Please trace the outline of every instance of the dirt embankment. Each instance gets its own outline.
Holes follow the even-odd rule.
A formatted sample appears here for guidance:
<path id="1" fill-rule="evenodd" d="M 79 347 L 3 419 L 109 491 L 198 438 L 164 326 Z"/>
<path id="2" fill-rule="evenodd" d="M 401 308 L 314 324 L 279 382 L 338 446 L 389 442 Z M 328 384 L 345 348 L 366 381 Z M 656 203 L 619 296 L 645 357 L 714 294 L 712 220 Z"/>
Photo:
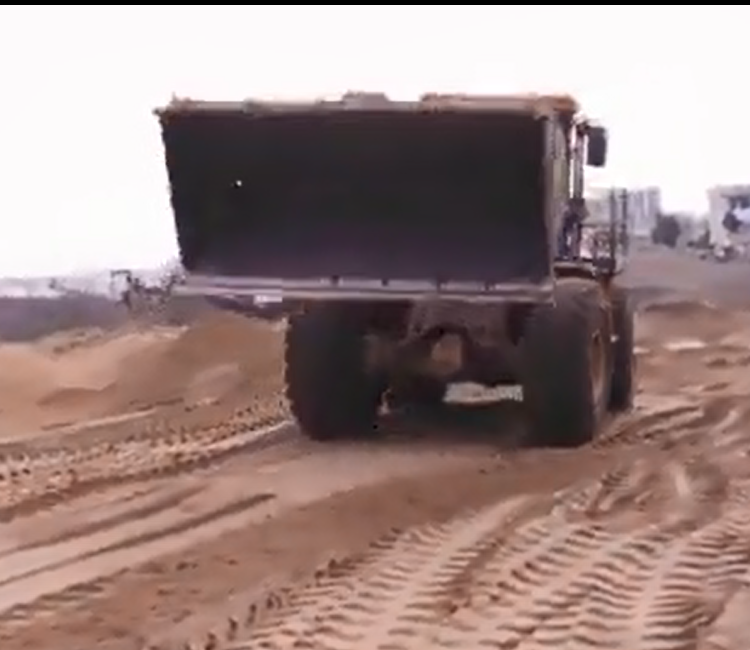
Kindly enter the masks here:
<path id="1" fill-rule="evenodd" d="M 0 346 L 0 437 L 75 421 L 88 420 L 170 404 L 182 404 L 187 407 L 221 401 L 238 404 L 251 398 L 262 387 L 266 392 L 279 390 L 280 359 L 282 338 L 279 326 L 223 312 L 209 312 L 190 326 L 181 328 L 159 327 L 144 329 L 130 325 L 108 332 L 94 331 L 57 334 L 34 344 L 8 343 Z"/>

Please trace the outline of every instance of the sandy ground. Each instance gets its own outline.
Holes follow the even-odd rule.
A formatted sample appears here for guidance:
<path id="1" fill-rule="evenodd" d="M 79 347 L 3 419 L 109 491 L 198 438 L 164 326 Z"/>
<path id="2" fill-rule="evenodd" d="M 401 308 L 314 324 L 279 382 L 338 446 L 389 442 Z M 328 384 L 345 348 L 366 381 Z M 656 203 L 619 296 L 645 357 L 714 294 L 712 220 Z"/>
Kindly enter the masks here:
<path id="1" fill-rule="evenodd" d="M 139 329 L 132 327 L 110 333 L 93 332 L 87 336 L 79 332 L 55 335 L 36 344 L 8 344 L 0 346 L 0 439 L 79 422 L 171 405 L 179 405 L 188 408 L 215 402 L 245 403 L 256 389 L 278 391 L 281 336 L 273 328 L 228 314 L 210 314 L 188 329 L 164 328 Z"/>
<path id="2" fill-rule="evenodd" d="M 639 394 L 634 412 L 610 422 L 600 438 L 587 448 L 567 451 L 518 449 L 519 413 L 513 402 L 478 407 L 450 406 L 440 419 L 417 422 L 394 419 L 385 422 L 383 441 L 319 446 L 301 438 L 290 424 L 280 392 L 280 328 L 219 313 L 187 329 L 61 334 L 35 345 L 0 345 L 0 646 L 5 650 L 189 648 L 393 648 L 583 648 L 745 650 L 750 642 L 738 621 L 750 603 L 750 509 L 750 436 L 750 314 L 737 307 L 744 287 L 739 281 L 727 296 L 713 286 L 682 301 L 645 306 L 638 316 Z"/>

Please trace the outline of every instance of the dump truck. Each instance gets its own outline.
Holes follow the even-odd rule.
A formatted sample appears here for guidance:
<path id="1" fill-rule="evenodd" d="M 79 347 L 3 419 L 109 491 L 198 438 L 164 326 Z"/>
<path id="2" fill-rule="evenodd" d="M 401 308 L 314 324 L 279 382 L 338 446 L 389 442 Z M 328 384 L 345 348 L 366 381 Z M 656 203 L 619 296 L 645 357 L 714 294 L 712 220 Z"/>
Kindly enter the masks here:
<path id="1" fill-rule="evenodd" d="M 581 256 L 581 233 L 585 225 L 584 170 L 606 164 L 607 130 L 583 117 L 574 97 L 537 95 L 479 96 L 428 94 L 415 101 L 395 101 L 381 94 L 348 93 L 337 99 L 306 102 L 245 101 L 227 102 L 176 99 L 155 111 L 160 123 L 184 279 L 177 293 L 203 296 L 232 304 L 271 293 L 282 297 L 289 312 L 285 350 L 286 393 L 291 411 L 304 434 L 319 441 L 377 434 L 379 417 L 386 410 L 433 408 L 441 404 L 451 383 L 470 382 L 490 387 L 521 385 L 528 443 L 547 446 L 584 444 L 596 435 L 606 415 L 630 408 L 634 391 L 633 318 L 626 290 L 616 282 L 620 268 L 613 226 L 610 253 L 601 257 Z"/>

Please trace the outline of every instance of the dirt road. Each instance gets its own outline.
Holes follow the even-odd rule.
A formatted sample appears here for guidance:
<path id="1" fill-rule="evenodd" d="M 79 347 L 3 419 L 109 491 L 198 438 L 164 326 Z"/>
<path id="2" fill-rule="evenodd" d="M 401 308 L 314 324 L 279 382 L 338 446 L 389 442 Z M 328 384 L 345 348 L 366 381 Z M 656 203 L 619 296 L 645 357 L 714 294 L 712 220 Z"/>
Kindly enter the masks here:
<path id="1" fill-rule="evenodd" d="M 383 442 L 323 446 L 302 440 L 288 423 L 285 407 L 278 395 L 278 331 L 225 318 L 129 344 L 133 354 L 111 355 L 113 369 L 101 360 L 107 350 L 128 347 L 119 338 L 91 343 L 81 358 L 98 358 L 97 373 L 110 378 L 58 412 L 87 422 L 7 437 L 0 447 L 0 643 L 2 649 L 283 648 L 509 648 L 738 649 L 749 647 L 737 618 L 750 602 L 748 497 L 750 493 L 750 434 L 744 433 L 750 418 L 750 314 L 691 303 L 650 309 L 640 315 L 638 348 L 642 389 L 635 412 L 613 422 L 594 445 L 575 451 L 517 449 L 518 413 L 513 402 L 470 410 L 454 405 L 437 422 L 388 421 Z M 13 413 L 39 423 L 56 384 Z M 251 344 L 236 369 L 230 352 L 210 355 L 207 350 Z M 61 366 L 75 361 L 39 347 L 34 352 Z"/>

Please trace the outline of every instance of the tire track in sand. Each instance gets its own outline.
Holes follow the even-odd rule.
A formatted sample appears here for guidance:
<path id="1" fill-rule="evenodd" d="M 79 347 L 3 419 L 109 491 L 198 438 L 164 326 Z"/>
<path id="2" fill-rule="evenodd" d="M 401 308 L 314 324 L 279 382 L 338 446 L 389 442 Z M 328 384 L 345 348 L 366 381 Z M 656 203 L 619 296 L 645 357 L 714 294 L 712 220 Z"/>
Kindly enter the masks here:
<path id="1" fill-rule="evenodd" d="M 212 511 L 152 530 L 148 530 L 108 544 L 99 545 L 96 540 L 62 547 L 53 561 L 46 560 L 44 554 L 28 550 L 15 553 L 0 561 L 0 573 L 4 576 L 0 583 L 0 611 L 5 611 L 4 619 L 17 621 L 54 607 L 57 594 L 49 594 L 51 583 L 57 591 L 63 592 L 69 587 L 94 582 L 103 575 L 115 574 L 158 553 L 175 552 L 239 526 L 241 522 L 235 521 L 255 506 L 274 498 L 273 494 L 266 493 L 253 495 L 231 502 Z M 42 596 L 48 596 L 45 603 L 37 602 Z M 70 598 L 69 592 L 63 599 Z M 19 566 L 15 572 L 12 566 Z"/>
<path id="2" fill-rule="evenodd" d="M 468 461 L 455 456 L 447 456 L 440 450 L 373 450 L 356 446 L 347 450 L 312 446 L 301 454 L 270 454 L 277 464 L 268 465 L 268 458 L 252 456 L 227 468 L 179 483 L 161 481 L 165 494 L 146 494 L 120 505 L 121 512 L 84 525 L 24 543 L 0 542 L 0 626 L 5 634 L 14 627 L 54 612 L 64 605 L 95 596 L 116 582 L 119 572 L 165 554 L 172 554 L 259 521 L 280 507 L 293 507 L 324 499 L 333 493 L 415 473 L 414 462 L 418 457 L 421 463 L 417 472 L 458 465 Z M 48 530 L 57 520 L 65 524 L 64 513 L 49 517 Z M 19 521 L 13 527 L 20 531 L 25 522 Z M 367 459 L 370 467 L 361 470 Z M 258 511 L 257 506 L 264 501 L 265 506 Z"/>
<path id="3" fill-rule="evenodd" d="M 750 436 L 735 432 L 727 415 L 725 428 L 706 434 L 674 432 L 671 447 L 562 492 L 556 505 L 544 504 L 544 498 L 522 500 L 525 516 L 515 519 L 497 514 L 512 512 L 516 502 L 504 503 L 437 529 L 427 527 L 407 532 L 353 573 L 303 589 L 253 629 L 242 643 L 224 642 L 215 634 L 196 647 L 281 650 L 293 647 L 338 650 L 355 647 L 365 650 L 412 650 L 425 647 L 471 650 L 480 647 L 497 647 L 506 650 L 536 650 L 600 648 L 637 648 L 641 650 L 687 650 L 700 647 L 739 649 L 727 644 L 727 634 L 736 633 L 739 604 L 750 600 L 743 585 L 750 561 L 750 466 Z M 452 602 L 444 603 L 449 583 L 461 584 Z M 534 509 L 542 507 L 546 512 L 534 516 Z"/>
<path id="4" fill-rule="evenodd" d="M 60 604 L 93 596 L 116 574 L 152 555 L 176 551 L 245 524 L 247 511 L 275 496 L 263 492 L 217 504 L 211 511 L 187 516 L 178 514 L 181 508 L 204 489 L 196 484 L 148 496 L 154 488 L 143 490 L 144 498 L 128 497 L 120 504 L 109 504 L 101 518 L 19 544 L 5 535 L 0 538 L 0 610 L 5 622 L 22 622 L 41 613 L 54 611 Z M 165 422 L 122 440 L 86 447 L 84 437 L 74 446 L 42 450 L 3 458 L 4 467 L 0 471 L 0 520 L 6 524 L 62 503 L 148 481 L 163 484 L 166 479 L 209 467 L 244 452 L 258 452 L 296 439 L 295 428 L 285 421 L 263 427 L 254 408 L 238 410 L 228 421 L 210 425 L 186 427 Z"/>
<path id="5" fill-rule="evenodd" d="M 66 542 L 85 538 L 116 527 L 129 521 L 147 518 L 166 510 L 178 507 L 188 499 L 200 491 L 200 486 L 188 486 L 178 490 L 169 492 L 165 495 L 157 494 L 154 499 L 149 499 L 142 505 L 133 505 L 131 499 L 127 499 L 123 504 L 107 504 L 107 512 L 101 517 L 94 516 L 94 521 L 87 521 L 81 525 L 68 530 L 56 531 L 49 535 L 39 535 L 37 539 L 17 544 L 10 544 L 5 547 L 0 546 L 0 562 L 7 556 L 21 552 L 30 551 L 50 546 L 56 546 Z M 139 495 L 135 495 L 135 499 L 140 502 Z"/>
<path id="6" fill-rule="evenodd" d="M 359 647 L 364 629 L 378 637 L 363 639 L 371 644 L 364 647 L 390 647 L 392 626 L 407 635 L 417 621 L 430 619 L 440 613 L 432 608 L 435 593 L 444 589 L 468 567 L 477 566 L 477 560 L 495 543 L 493 533 L 527 516 L 529 497 L 521 496 L 444 524 L 433 524 L 400 533 L 395 532 L 376 541 L 365 554 L 333 562 L 315 572 L 313 580 L 305 589 L 295 592 L 285 588 L 267 593 L 235 598 L 230 610 L 224 609 L 221 625 L 195 632 L 187 639 L 185 625 L 180 635 L 168 634 L 144 640 L 147 647 L 174 650 L 185 648 L 223 648 L 232 643 L 245 626 L 253 627 L 253 647 L 274 648 L 343 648 Z"/>
<path id="7" fill-rule="evenodd" d="M 259 422 L 252 418 L 238 417 L 226 422 L 151 438 L 122 441 L 69 452 L 65 451 L 47 453 L 42 456 L 4 459 L 5 471 L 0 470 L 0 523 L 6 523 L 20 516 L 32 514 L 61 502 L 124 484 L 177 475 L 202 469 L 241 453 L 255 451 L 294 440 L 297 436 L 294 428 L 285 421 Z"/>
<path id="8" fill-rule="evenodd" d="M 289 608 L 273 614 L 276 619 L 262 624 L 243 643 L 218 645 L 216 633 L 207 637 L 201 648 L 285 649 L 294 647 L 333 650 L 348 648 L 410 650 L 423 647 L 472 649 L 483 646 L 525 650 L 620 647 L 644 650 L 683 650 L 695 647 L 695 641 L 721 608 L 722 601 L 710 602 L 714 592 L 725 593 L 745 571 L 750 557 L 747 538 L 739 544 L 731 521 L 724 520 L 675 542 L 674 533 L 659 526 L 630 533 L 608 531 L 600 527 L 573 526 L 561 533 L 559 546 L 534 555 L 527 545 L 518 557 L 503 558 L 502 566 L 487 564 L 488 573 L 464 603 L 456 603 L 448 616 L 434 604 L 434 593 L 422 569 L 408 564 L 414 553 L 414 538 L 431 539 L 428 531 L 412 535 L 406 548 L 395 546 L 399 555 L 384 560 L 349 578 L 349 582 L 362 587 L 327 586 L 333 593 L 314 588 L 295 599 Z M 432 562 L 423 562 L 424 568 L 436 565 L 452 543 L 432 548 Z M 372 587 L 381 589 L 381 599 L 390 598 L 392 606 L 377 609 Z M 392 576 L 401 574 L 408 586 L 399 586 Z M 714 591 L 706 595 L 705 586 L 710 583 Z M 432 607 L 432 616 L 421 614 Z"/>

